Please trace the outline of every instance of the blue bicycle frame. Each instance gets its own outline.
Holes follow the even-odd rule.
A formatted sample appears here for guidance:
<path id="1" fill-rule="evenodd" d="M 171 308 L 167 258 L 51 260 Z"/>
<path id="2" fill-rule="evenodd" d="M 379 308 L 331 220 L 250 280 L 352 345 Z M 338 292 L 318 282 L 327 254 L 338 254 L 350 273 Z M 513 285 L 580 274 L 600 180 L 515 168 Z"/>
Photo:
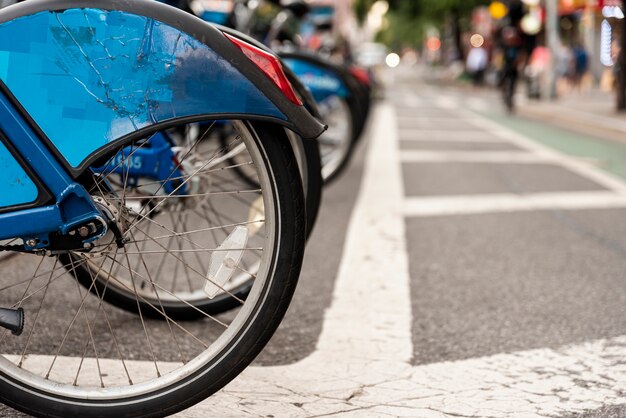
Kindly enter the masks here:
<path id="1" fill-rule="evenodd" d="M 131 177 L 146 177 L 162 180 L 181 176 L 168 140 L 160 132 L 171 126 L 198 121 L 236 119 L 269 121 L 290 128 L 304 138 L 317 137 L 325 128 L 299 104 L 289 99 L 293 94 L 284 74 L 267 53 L 258 54 L 254 47 L 228 38 L 211 26 L 177 9 L 151 1 L 89 0 L 80 2 L 80 9 L 73 0 L 51 0 L 23 4 L 0 10 L 0 180 L 10 192 L 0 195 L 0 239 L 22 238 L 25 250 L 47 249 L 54 234 L 68 235 L 83 225 L 105 225 L 103 215 L 80 180 L 85 174 L 106 172 L 107 168 L 130 171 Z M 168 181 L 164 187 L 167 192 L 185 193 L 185 188 Z M 120 168 L 119 161 L 131 161 L 130 165 Z M 84 243 L 96 240 L 99 236 L 90 236 Z M 142 141 L 141 150 L 136 144 Z"/>
<path id="2" fill-rule="evenodd" d="M 115 173 L 125 177 L 129 186 L 138 186 L 140 179 L 147 178 L 163 182 L 162 190 L 169 194 L 181 195 L 186 193 L 188 186 L 180 180 L 183 176 L 183 171 L 172 148 L 173 144 L 167 137 L 166 132 L 158 132 L 144 142 L 140 146 L 126 147 L 111 159 L 103 167 L 92 168 L 92 172 L 104 175 Z"/>

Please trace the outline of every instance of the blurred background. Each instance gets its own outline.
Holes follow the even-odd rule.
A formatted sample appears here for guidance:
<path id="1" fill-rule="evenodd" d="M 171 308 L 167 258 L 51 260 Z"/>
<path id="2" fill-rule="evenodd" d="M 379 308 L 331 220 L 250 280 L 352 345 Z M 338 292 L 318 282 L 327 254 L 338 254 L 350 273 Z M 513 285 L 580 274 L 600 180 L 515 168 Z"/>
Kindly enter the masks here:
<path id="1" fill-rule="evenodd" d="M 428 76 L 443 82 L 472 83 L 477 86 L 496 88 L 509 76 L 516 78 L 513 82 L 518 101 L 566 98 L 574 94 L 585 94 L 595 99 L 588 103 L 622 112 L 626 110 L 626 72 L 622 71 L 624 58 L 621 52 L 626 34 L 622 0 L 347 0 L 329 1 L 320 0 L 311 2 L 313 9 L 302 28 L 304 40 L 310 48 L 316 49 L 333 44 L 334 53 L 369 68 L 395 67 L 401 65 L 428 69 Z"/>

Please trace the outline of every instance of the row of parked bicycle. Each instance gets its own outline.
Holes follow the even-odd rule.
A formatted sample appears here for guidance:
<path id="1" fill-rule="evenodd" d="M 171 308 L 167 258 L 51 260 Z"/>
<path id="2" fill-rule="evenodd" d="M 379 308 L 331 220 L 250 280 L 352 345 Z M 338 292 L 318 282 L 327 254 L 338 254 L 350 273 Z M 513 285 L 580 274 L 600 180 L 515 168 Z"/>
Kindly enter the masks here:
<path id="1" fill-rule="evenodd" d="M 0 250 L 18 254 L 4 261 L 0 290 L 0 401 L 36 416 L 164 416 L 185 409 L 218 391 L 246 368 L 261 351 L 279 325 L 295 290 L 307 240 L 315 223 L 324 184 L 341 175 L 362 132 L 370 109 L 371 82 L 368 71 L 299 48 L 297 38 L 289 29 L 309 11 L 306 1 L 270 1 L 282 7 L 261 35 L 255 20 L 261 1 L 177 1 L 169 5 L 149 0 L 30 0 L 9 5 L 3 0 L 0 22 Z"/>

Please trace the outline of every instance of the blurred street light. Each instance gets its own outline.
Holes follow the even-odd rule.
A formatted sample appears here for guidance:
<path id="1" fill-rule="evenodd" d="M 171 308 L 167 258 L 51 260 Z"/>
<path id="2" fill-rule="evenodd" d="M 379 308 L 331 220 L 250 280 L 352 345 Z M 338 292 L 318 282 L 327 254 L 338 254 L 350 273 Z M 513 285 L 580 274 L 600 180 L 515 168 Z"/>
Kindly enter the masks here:
<path id="1" fill-rule="evenodd" d="M 441 40 L 437 37 L 432 36 L 434 37 L 429 37 L 426 42 L 426 48 L 431 51 L 437 51 L 440 49 L 441 45 Z"/>
<path id="2" fill-rule="evenodd" d="M 395 53 L 391 53 L 387 55 L 386 60 L 385 60 L 388 67 L 392 68 L 396 68 L 400 63 L 400 56 Z"/>
<path id="3" fill-rule="evenodd" d="M 531 6 L 528 12 L 522 19 L 520 23 L 522 31 L 527 34 L 532 36 L 536 35 L 540 32 L 542 28 L 541 13 L 541 9 L 536 6 Z"/>
<path id="4" fill-rule="evenodd" d="M 499 1 L 493 1 L 489 6 L 489 11 L 491 15 L 495 20 L 499 20 L 503 18 L 508 14 L 508 10 L 507 6 L 503 3 Z"/>
<path id="5" fill-rule="evenodd" d="M 483 46 L 484 42 L 484 38 L 482 35 L 478 34 L 473 34 L 470 38 L 470 42 L 471 46 L 477 48 Z"/>

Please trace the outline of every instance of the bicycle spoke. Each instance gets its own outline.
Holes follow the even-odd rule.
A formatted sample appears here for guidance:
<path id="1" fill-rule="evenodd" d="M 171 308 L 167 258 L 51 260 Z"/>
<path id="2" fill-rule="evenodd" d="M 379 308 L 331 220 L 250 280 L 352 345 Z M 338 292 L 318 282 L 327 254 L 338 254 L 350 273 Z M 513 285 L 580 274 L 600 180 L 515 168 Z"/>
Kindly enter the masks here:
<path id="1" fill-rule="evenodd" d="M 168 316 L 165 311 L 161 310 L 145 298 L 138 294 L 135 294 L 136 297 L 153 309 L 158 313 L 168 320 L 178 328 L 203 345 L 205 349 L 209 348 L 209 344 L 201 340 L 197 337 Z M 132 291 L 132 289 L 124 283 L 118 279 L 112 276 L 112 280 L 116 282 L 128 291 Z M 228 326 L 215 318 L 201 311 L 208 318 L 227 328 Z M 160 289 L 166 292 L 166 289 Z M 135 274 L 139 274 L 135 272 Z"/>
<path id="2" fill-rule="evenodd" d="M 37 289 L 13 304 L 10 308 L 16 308 L 29 299 L 43 290 L 47 288 L 48 284 L 46 284 Z M 56 268 L 50 271 L 50 273 L 52 276 L 56 270 L 62 270 L 62 273 L 58 275 L 51 280 L 50 279 L 50 284 L 55 282 L 66 274 L 66 270 L 64 266 L 59 268 Z"/>
<path id="3" fill-rule="evenodd" d="M 49 277 L 43 294 L 37 311 L 34 318 L 33 325 L 30 331 L 25 345 L 22 351 L 18 365 L 18 367 L 22 367 L 26 352 L 34 334 L 44 301 L 49 287 L 52 279 L 54 267 Z M 55 260 L 55 266 L 58 261 L 59 260 Z"/>
<path id="4" fill-rule="evenodd" d="M 136 300 L 138 311 L 139 316 L 148 345 L 150 352 L 156 371 L 157 376 L 160 377 L 161 375 L 156 359 L 150 337 L 144 321 L 143 315 L 139 301 L 137 297 L 137 290 L 133 273 L 128 255 L 125 253 L 126 262 L 127 262 L 132 285 L 134 294 Z"/>
<path id="5" fill-rule="evenodd" d="M 179 297 L 174 293 L 169 291 L 157 283 L 152 282 L 152 284 L 169 295 L 175 297 L 179 301 L 191 308 L 200 313 L 205 317 L 217 323 L 225 328 L 229 326 L 215 317 L 206 313 L 192 304 L 185 300 Z M 148 302 L 146 299 L 139 295 L 136 295 L 143 301 L 147 303 L 154 309 L 158 312 L 164 315 L 165 318 L 170 318 L 163 313 L 164 311 L 158 309 Z M 144 279 L 149 280 L 141 275 L 141 274 L 133 270 L 132 274 L 139 277 Z M 121 285 L 122 283 L 127 290 L 133 290 L 127 286 L 117 279 L 113 278 L 113 280 L 117 280 Z"/>
<path id="6" fill-rule="evenodd" d="M 84 306 L 87 297 L 91 290 L 95 285 L 95 281 L 92 281 L 88 290 L 83 297 L 82 297 L 78 308 L 72 319 L 68 325 L 61 341 L 57 349 L 53 359 L 49 367 L 48 371 L 46 375 L 46 379 L 48 379 L 53 368 L 67 339 L 76 320 Z M 77 275 L 75 268 L 69 272 Z"/>
<path id="7" fill-rule="evenodd" d="M 167 235 L 152 237 L 154 240 L 174 238 L 174 237 L 183 236 L 201 233 L 208 232 L 212 230 L 225 229 L 232 228 L 238 226 L 244 226 L 253 225 L 259 223 L 265 223 L 265 219 L 259 219 L 261 220 L 242 222 L 229 224 L 221 226 L 210 227 L 183 232 L 179 232 Z M 150 240 L 146 239 L 140 239 L 138 240 L 130 240 L 125 243 L 144 243 Z M 149 228 L 152 224 L 151 222 Z"/>
<path id="8" fill-rule="evenodd" d="M 140 259 L 146 273 L 148 277 L 149 282 L 152 286 L 158 301 L 159 306 L 164 312 L 164 308 L 160 297 L 158 293 L 153 279 L 150 273 L 146 262 L 143 256 L 141 254 L 139 258 Z M 166 322 L 171 335 L 178 349 L 177 351 L 180 357 L 183 364 L 187 362 L 186 361 L 183 356 L 183 351 L 178 341 L 175 336 L 169 319 L 166 319 Z M 139 248 L 136 243 L 135 245 L 138 250 Z M 134 239 L 134 234 L 131 233 L 131 237 L 132 235 Z"/>
<path id="9" fill-rule="evenodd" d="M 182 252 L 183 248 L 183 244 L 181 242 L 180 235 L 177 235 L 176 239 L 178 248 L 181 253 L 181 257 L 183 260 L 183 268 L 189 289 L 190 292 L 193 292 L 193 285 L 190 277 L 189 272 L 187 267 L 188 263 L 185 257 L 185 252 Z M 179 227 L 183 227 L 183 231 L 186 228 L 185 219 L 184 219 L 186 215 L 183 213 L 179 222 Z M 171 212 L 169 214 L 173 224 L 174 222 L 174 218 Z M 202 264 L 199 265 L 202 267 Z"/>
<path id="10" fill-rule="evenodd" d="M 84 317 L 88 332 L 89 338 L 87 345 L 90 341 L 96 357 L 96 363 L 98 371 L 98 375 L 100 380 L 101 387 L 104 388 L 104 383 L 102 377 L 102 373 L 100 365 L 100 360 L 98 354 L 97 348 L 93 336 L 93 334 L 86 308 L 86 307 L 82 309 Z M 82 299 L 83 297 L 80 284 L 78 280 L 75 280 L 79 297 Z M 74 265 L 73 259 L 70 256 L 71 271 L 76 271 Z M 85 350 L 81 359 L 80 365 L 82 365 L 86 354 L 86 350 Z M 85 300 L 89 292 L 85 292 Z M 77 379 L 79 371 L 77 374 L 76 380 Z M 92 283 L 96 283 L 93 280 Z"/>
<path id="11" fill-rule="evenodd" d="M 221 290 L 228 294 L 240 303 L 242 304 L 245 302 L 239 298 L 235 295 L 228 291 L 218 284 L 208 278 L 205 274 L 200 272 L 190 267 L 190 270 L 195 273 L 204 280 L 205 280 L 216 286 Z M 168 253 L 174 258 L 181 262 L 183 262 L 181 258 L 177 256 L 170 251 L 169 251 L 159 243 L 155 241 L 154 242 L 165 251 L 159 253 Z M 138 231 L 145 234 L 140 228 L 137 228 Z"/>
<path id="12" fill-rule="evenodd" d="M 208 174 L 216 173 L 252 165 L 255 164 L 251 161 L 243 163 L 235 164 L 229 166 L 216 168 L 212 168 L 207 170 L 203 170 L 197 173 L 197 177 L 202 177 Z M 161 185 L 165 182 L 162 180 L 157 181 L 149 182 L 140 184 L 135 187 L 138 189 L 144 187 L 157 185 Z M 189 176 L 182 175 L 184 176 L 171 177 L 168 181 L 181 180 L 188 178 Z"/>
<path id="13" fill-rule="evenodd" d="M 101 309 L 102 311 L 110 333 L 113 339 L 114 345 L 119 357 L 130 386 L 134 384 L 128 370 L 124 357 L 119 347 L 119 344 L 114 329 L 111 324 L 105 307 L 103 303 L 104 296 L 107 290 L 109 284 L 110 274 L 105 281 L 102 296 L 97 286 L 93 288 L 99 301 L 94 319 L 94 328 L 100 311 Z M 107 259 L 103 256 L 103 260 L 94 276 L 89 268 L 87 270 L 92 282 L 96 280 L 102 269 Z M 73 384 L 76 385 L 79 377 L 80 369 L 80 365 L 76 375 Z M 86 354 L 87 345 L 86 343 L 82 358 L 83 360 Z M 113 260 L 115 260 L 116 253 L 114 253 Z M 112 266 L 114 262 L 112 260 Z M 81 360 L 81 366 L 83 361 Z"/>

